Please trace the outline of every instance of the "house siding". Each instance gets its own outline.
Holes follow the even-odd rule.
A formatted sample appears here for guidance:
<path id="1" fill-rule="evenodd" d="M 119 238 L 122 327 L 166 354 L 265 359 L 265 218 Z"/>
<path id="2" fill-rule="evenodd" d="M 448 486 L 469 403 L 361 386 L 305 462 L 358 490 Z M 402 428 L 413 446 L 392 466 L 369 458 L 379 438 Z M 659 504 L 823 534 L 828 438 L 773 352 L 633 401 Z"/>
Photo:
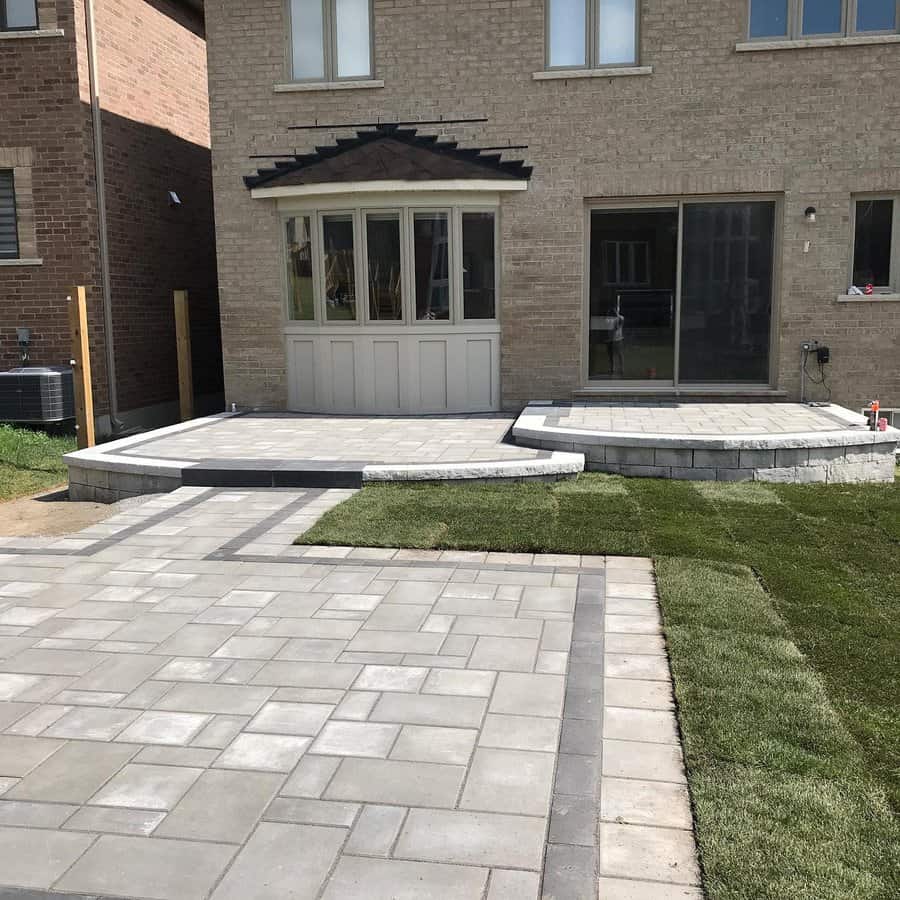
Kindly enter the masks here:
<path id="1" fill-rule="evenodd" d="M 198 395 L 221 392 L 221 374 L 203 18 L 179 4 L 160 0 L 94 0 L 102 116 L 109 248 L 119 405 L 122 412 L 156 407 L 156 420 L 177 417 L 177 377 L 172 290 L 187 288 L 191 296 L 195 388 Z M 0 367 L 19 365 L 15 327 L 32 328 L 31 365 L 66 365 L 72 353 L 65 299 L 75 284 L 87 285 L 95 410 L 100 417 L 109 412 L 92 129 L 83 0 L 40 1 L 40 28 L 61 28 L 64 35 L 0 41 L 0 78 L 4 85 L 4 103 L 0 105 L 0 167 L 6 150 L 27 158 L 32 197 L 25 197 L 27 220 L 19 222 L 19 232 L 34 233 L 35 241 L 19 255 L 43 260 L 42 265 L 0 267 Z M 168 204 L 168 190 L 177 190 L 183 205 L 175 210 Z"/>
<path id="2" fill-rule="evenodd" d="M 249 0 L 245 4 L 212 4 L 207 13 L 214 177 L 227 398 L 244 406 L 284 407 L 287 398 L 282 305 L 282 247 L 274 201 L 252 200 L 240 179 L 260 167 L 253 154 L 305 152 L 353 132 L 348 129 L 288 130 L 288 125 L 487 117 L 487 123 L 421 127 L 469 146 L 529 145 L 510 154 L 535 166 L 528 191 L 502 200 L 502 400 L 509 409 L 536 398 L 566 400 L 583 385 L 585 206 L 587 200 L 746 194 L 778 195 L 781 219 L 775 304 L 775 387 L 796 399 L 800 391 L 800 341 L 811 337 L 830 345 L 832 400 L 854 408 L 877 396 L 885 406 L 900 406 L 900 302 L 840 303 L 835 298 L 846 291 L 849 267 L 851 193 L 900 190 L 900 45 L 884 44 L 744 53 L 734 51 L 746 32 L 747 0 L 659 0 L 642 3 L 640 63 L 654 68 L 651 76 L 533 80 L 544 59 L 544 1 L 375 0 L 375 78 L 385 81 L 382 89 L 276 93 L 272 86 L 286 81 L 286 21 L 282 4 Z M 811 204 L 819 211 L 814 226 L 802 214 Z"/>

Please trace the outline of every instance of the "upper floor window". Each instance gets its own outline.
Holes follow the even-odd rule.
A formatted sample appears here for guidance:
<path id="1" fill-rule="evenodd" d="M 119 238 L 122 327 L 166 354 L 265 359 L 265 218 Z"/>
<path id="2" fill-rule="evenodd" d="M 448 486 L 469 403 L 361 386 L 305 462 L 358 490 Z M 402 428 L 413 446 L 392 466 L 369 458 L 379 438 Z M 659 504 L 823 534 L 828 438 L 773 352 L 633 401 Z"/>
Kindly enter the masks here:
<path id="1" fill-rule="evenodd" d="M 372 27 L 371 0 L 288 0 L 290 21 L 290 52 L 292 76 L 295 81 L 329 81 L 372 77 Z"/>
<path id="2" fill-rule="evenodd" d="M 38 20 L 36 0 L 0 0 L 0 31 L 36 30 L 38 26 Z"/>
<path id="3" fill-rule="evenodd" d="M 888 293 L 900 290 L 900 198 L 885 196 L 881 197 L 860 197 L 855 199 L 853 211 L 854 227 L 854 239 L 852 261 L 852 285 L 861 289 L 871 286 L 875 293 Z"/>
<path id="4" fill-rule="evenodd" d="M 636 65 L 638 61 L 638 0 L 546 0 L 546 48 L 548 68 L 593 68 Z"/>
<path id="5" fill-rule="evenodd" d="M 898 26 L 898 0 L 750 0 L 749 29 L 749 39 L 796 39 L 814 37 L 839 37 L 857 34 L 896 33 Z"/>
<path id="6" fill-rule="evenodd" d="M 0 259 L 17 259 L 19 255 L 13 170 L 0 170 Z"/>

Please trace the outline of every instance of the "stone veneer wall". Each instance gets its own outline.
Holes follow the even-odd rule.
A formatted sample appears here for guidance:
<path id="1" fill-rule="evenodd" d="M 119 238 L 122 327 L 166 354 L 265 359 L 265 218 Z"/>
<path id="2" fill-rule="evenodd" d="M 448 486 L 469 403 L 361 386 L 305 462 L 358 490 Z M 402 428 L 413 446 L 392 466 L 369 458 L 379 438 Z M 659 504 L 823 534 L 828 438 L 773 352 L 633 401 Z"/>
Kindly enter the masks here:
<path id="1" fill-rule="evenodd" d="M 851 193 L 900 191 L 900 47 L 890 43 L 756 52 L 735 52 L 747 29 L 748 0 L 643 0 L 640 63 L 653 67 L 652 75 L 533 80 L 544 64 L 544 0 L 519 0 L 515 4 L 477 0 L 374 0 L 375 75 L 384 88 L 278 92 L 273 87 L 287 80 L 285 2 L 247 1 L 207 4 L 214 177 L 227 399 L 248 406 L 284 407 L 287 402 L 282 290 L 282 240 L 274 201 L 253 201 L 240 179 L 266 163 L 250 155 L 303 152 L 352 133 L 352 129 L 287 130 L 290 125 L 488 117 L 486 124 L 423 126 L 422 131 L 459 138 L 466 146 L 529 145 L 511 153 L 536 167 L 529 190 L 502 203 L 502 406 L 517 409 L 533 398 L 569 399 L 582 384 L 583 290 L 586 198 L 602 199 L 768 193 L 784 198 L 776 286 L 776 386 L 798 398 L 801 340 L 814 337 L 831 345 L 833 401 L 857 409 L 874 396 L 886 406 L 900 406 L 900 302 L 837 302 L 849 285 Z M 803 210 L 812 204 L 819 211 L 816 225 L 806 223 Z"/>
<path id="2" fill-rule="evenodd" d="M 561 440 L 527 441 L 531 447 L 538 443 L 546 449 L 584 452 L 587 470 L 631 476 L 697 480 L 778 482 L 783 483 L 819 483 L 894 482 L 896 442 L 826 447 L 809 446 L 780 449 L 710 449 L 657 447 L 646 445 L 620 446 L 574 443 Z M 816 439 L 811 435 L 810 444 Z"/>

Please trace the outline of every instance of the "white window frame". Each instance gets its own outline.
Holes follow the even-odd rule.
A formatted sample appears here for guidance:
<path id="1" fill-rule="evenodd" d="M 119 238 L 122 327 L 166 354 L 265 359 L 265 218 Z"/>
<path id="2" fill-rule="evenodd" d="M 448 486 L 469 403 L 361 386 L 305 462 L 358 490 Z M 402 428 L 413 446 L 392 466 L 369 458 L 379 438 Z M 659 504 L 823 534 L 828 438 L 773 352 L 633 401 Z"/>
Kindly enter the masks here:
<path id="1" fill-rule="evenodd" d="M 850 224 L 850 249 L 848 279 L 848 285 L 853 285 L 855 259 L 857 202 L 863 202 L 873 200 L 893 200 L 889 285 L 873 285 L 874 295 L 900 294 L 900 193 L 860 193 L 851 195 Z M 855 285 L 861 289 L 864 285 Z"/>
<path id="2" fill-rule="evenodd" d="M 641 47 L 640 42 L 642 0 L 633 0 L 635 7 L 635 27 L 634 44 L 635 48 L 634 59 L 630 62 L 599 63 L 599 44 L 600 0 L 583 0 L 585 7 L 585 62 L 581 64 L 570 64 L 552 65 L 550 57 L 550 48 L 551 0 L 544 0 L 545 14 L 544 20 L 545 44 L 544 54 L 546 71 L 584 70 L 614 69 L 640 66 Z"/>
<path id="3" fill-rule="evenodd" d="M 296 83 L 326 83 L 349 82 L 372 79 L 375 71 L 374 18 L 374 0 L 368 0 L 369 12 L 369 74 L 356 74 L 342 77 L 338 75 L 336 0 L 322 0 L 323 46 L 323 76 L 295 77 L 293 70 L 293 31 L 294 27 L 291 0 L 284 0 L 285 17 L 287 24 L 286 62 L 290 81 Z"/>
<path id="4" fill-rule="evenodd" d="M 409 251 L 405 238 L 406 232 L 405 220 L 406 210 L 401 206 L 389 206 L 385 207 L 369 207 L 361 208 L 361 234 L 362 242 L 363 278 L 365 290 L 364 298 L 365 302 L 362 319 L 365 324 L 377 327 L 403 327 L 409 320 L 410 296 L 411 288 L 409 281 L 410 268 Z M 401 279 L 401 319 L 375 319 L 371 317 L 370 298 L 370 284 L 368 274 L 368 246 L 367 219 L 368 215 L 397 215 L 399 224 Z"/>
<path id="5" fill-rule="evenodd" d="M 769 42 L 773 41 L 831 39 L 856 36 L 873 36 L 889 34 L 897 34 L 900 29 L 900 0 L 896 0 L 895 25 L 894 30 L 866 30 L 860 31 L 856 29 L 858 6 L 858 0 L 841 0 L 842 26 L 840 32 L 820 33 L 811 33 L 807 34 L 803 32 L 803 7 L 806 2 L 815 2 L 815 0 L 788 0 L 786 32 L 779 35 L 751 36 L 750 31 L 751 16 L 753 0 L 747 0 L 747 40 L 754 42 Z"/>
<path id="6" fill-rule="evenodd" d="M 465 325 L 494 326 L 499 323 L 501 278 L 500 203 L 428 200 L 416 203 L 408 199 L 400 203 L 363 202 L 349 206 L 343 197 L 343 203 L 291 204 L 280 209 L 279 223 L 282 249 L 282 287 L 284 324 L 293 331 L 299 328 L 341 328 L 359 326 L 404 330 L 414 327 L 434 329 Z M 448 215 L 450 298 L 450 314 L 448 319 L 416 319 L 414 241 L 413 218 L 416 213 L 444 213 Z M 402 320 L 377 320 L 370 317 L 366 214 L 400 213 L 402 315 Z M 494 268 L 495 286 L 493 318 L 465 318 L 463 289 L 462 214 L 471 212 L 492 214 L 494 218 Z M 326 314 L 324 259 L 324 216 L 351 214 L 353 223 L 355 279 L 357 314 L 355 319 L 327 319 Z M 309 215 L 314 224 L 312 231 L 314 320 L 290 319 L 289 258 L 286 237 L 286 220 Z"/>
<path id="7" fill-rule="evenodd" d="M 456 245 L 458 249 L 459 265 L 459 301 L 460 321 L 471 323 L 483 322 L 488 323 L 496 323 L 499 318 L 500 286 L 501 280 L 500 241 L 500 217 L 499 210 L 496 206 L 484 205 L 459 207 L 456 218 L 458 230 Z M 465 310 L 463 267 L 464 262 L 463 247 L 463 215 L 469 213 L 489 213 L 493 215 L 494 233 L 494 315 L 490 318 L 466 318 L 464 314 Z"/>

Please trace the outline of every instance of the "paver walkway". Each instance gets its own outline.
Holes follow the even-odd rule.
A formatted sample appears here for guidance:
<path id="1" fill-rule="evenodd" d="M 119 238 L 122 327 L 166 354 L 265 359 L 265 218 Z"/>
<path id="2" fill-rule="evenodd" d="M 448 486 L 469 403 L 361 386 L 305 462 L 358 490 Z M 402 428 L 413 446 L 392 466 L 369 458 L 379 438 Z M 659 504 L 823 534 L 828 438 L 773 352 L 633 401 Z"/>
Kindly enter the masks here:
<path id="1" fill-rule="evenodd" d="M 266 491 L 181 488 L 64 540 L 0 540 L 0 898 L 22 889 L 166 900 L 277 898 L 468 900 L 700 898 L 690 815 L 650 563 L 639 559 L 292 547 L 291 539 L 349 491 Z"/>

